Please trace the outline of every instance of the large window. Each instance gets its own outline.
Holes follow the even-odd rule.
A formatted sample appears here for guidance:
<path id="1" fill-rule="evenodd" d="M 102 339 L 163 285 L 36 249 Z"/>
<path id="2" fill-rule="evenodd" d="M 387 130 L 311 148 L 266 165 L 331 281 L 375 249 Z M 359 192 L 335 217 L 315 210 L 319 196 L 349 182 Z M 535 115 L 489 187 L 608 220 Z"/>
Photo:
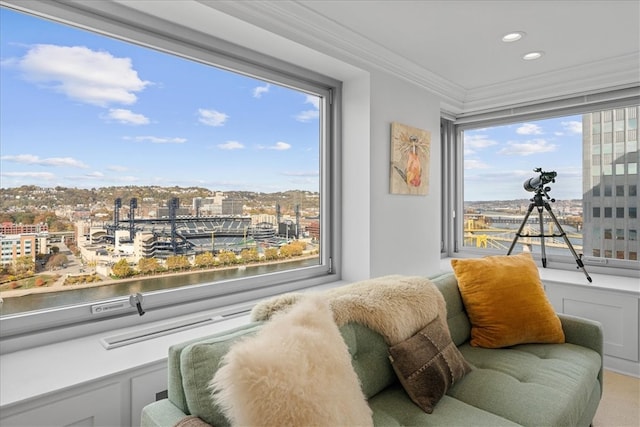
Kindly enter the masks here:
<path id="1" fill-rule="evenodd" d="M 522 119 L 518 122 L 490 121 L 475 124 L 470 120 L 451 129 L 456 141 L 445 146 L 445 153 L 457 154 L 458 161 L 448 170 L 445 180 L 452 180 L 458 193 L 456 201 L 449 203 L 450 209 L 461 213 L 451 227 L 443 224 L 445 247 L 449 230 L 451 253 L 482 255 L 514 253 L 528 250 L 536 257 L 557 267 L 568 263 L 576 266 L 578 258 L 587 266 L 637 270 L 639 247 L 635 235 L 639 222 L 635 214 L 640 202 L 636 194 L 638 156 L 637 125 L 638 105 L 611 109 L 598 109 L 559 117 Z"/>
<path id="2" fill-rule="evenodd" d="M 0 205 L 2 260 L 0 313 L 5 334 L 125 314 L 138 316 L 129 296 L 141 294 L 143 311 L 249 292 L 276 292 L 330 280 L 338 264 L 332 253 L 336 238 L 332 218 L 337 173 L 333 169 L 337 131 L 333 128 L 341 91 L 337 81 L 236 47 L 184 29 L 179 42 L 170 35 L 137 30 L 135 24 L 104 19 L 86 21 L 60 11 L 60 18 L 83 29 L 4 7 L 0 9 L 2 54 L 0 113 L 2 143 Z M 95 22 L 103 22 L 112 36 L 107 36 Z M 120 31 L 127 41 L 115 37 Z"/>

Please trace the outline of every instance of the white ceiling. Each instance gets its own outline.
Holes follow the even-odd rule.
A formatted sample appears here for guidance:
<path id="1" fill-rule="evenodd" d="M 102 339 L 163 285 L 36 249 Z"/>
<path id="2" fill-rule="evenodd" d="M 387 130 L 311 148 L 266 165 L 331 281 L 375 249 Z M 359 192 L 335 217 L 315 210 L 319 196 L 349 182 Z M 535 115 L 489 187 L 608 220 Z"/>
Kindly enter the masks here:
<path id="1" fill-rule="evenodd" d="M 615 63 L 631 56 L 637 60 L 640 49 L 640 1 L 503 1 L 321 1 L 313 0 L 297 2 L 346 29 L 356 37 L 362 37 L 375 49 L 383 49 L 402 57 L 466 90 L 471 90 L 564 70 L 598 67 L 600 63 Z M 500 40 L 503 35 L 515 31 L 522 31 L 527 34 L 520 42 L 505 43 Z M 521 60 L 523 53 L 542 49 L 545 53 L 542 59 L 535 61 Z"/>
<path id="2" fill-rule="evenodd" d="M 122 8 L 118 13 L 124 20 L 132 10 L 186 28 L 250 47 L 295 62 L 302 59 L 303 47 L 324 55 L 323 65 L 335 58 L 357 67 L 382 69 L 423 86 L 442 98 L 443 108 L 458 115 L 600 93 L 611 90 L 632 88 L 640 94 L 640 0 L 280 0 L 257 0 L 245 1 L 223 0 L 114 0 L 115 5 Z M 521 30 L 527 34 L 521 41 L 507 44 L 500 41 L 503 34 Z M 533 50 L 542 50 L 545 56 L 535 61 L 523 61 L 522 54 Z M 87 9 L 101 9 L 103 2 L 72 2 Z"/>
<path id="3" fill-rule="evenodd" d="M 241 2 L 213 0 L 197 0 L 203 4 L 320 51 L 346 60 L 353 59 L 394 73 L 432 90 L 443 97 L 443 106 L 456 114 L 486 111 L 580 95 L 586 95 L 622 88 L 640 88 L 640 0 L 492 0 L 290 0 Z M 521 41 L 506 44 L 501 41 L 503 35 L 514 30 L 527 33 Z M 521 55 L 534 50 L 544 51 L 544 57 L 535 61 L 524 61 Z"/>

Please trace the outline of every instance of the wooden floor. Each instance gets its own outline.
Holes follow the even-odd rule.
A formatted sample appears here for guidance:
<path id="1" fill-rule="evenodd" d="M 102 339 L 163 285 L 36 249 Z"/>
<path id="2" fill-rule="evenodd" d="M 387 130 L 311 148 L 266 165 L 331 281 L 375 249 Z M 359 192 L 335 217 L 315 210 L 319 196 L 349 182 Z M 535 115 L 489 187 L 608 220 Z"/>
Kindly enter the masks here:
<path id="1" fill-rule="evenodd" d="M 597 412 L 593 421 L 593 427 L 636 427 L 640 426 L 640 379 L 635 377 L 627 376 L 610 371 L 605 370 L 604 375 L 604 393 Z"/>

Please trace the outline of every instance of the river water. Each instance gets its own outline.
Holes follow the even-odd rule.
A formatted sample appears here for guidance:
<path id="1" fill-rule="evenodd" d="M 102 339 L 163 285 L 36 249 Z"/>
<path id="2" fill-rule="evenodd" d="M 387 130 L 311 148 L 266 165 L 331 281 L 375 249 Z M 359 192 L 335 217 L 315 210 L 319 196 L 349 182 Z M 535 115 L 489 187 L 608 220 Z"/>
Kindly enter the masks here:
<path id="1" fill-rule="evenodd" d="M 89 302 L 95 302 L 128 295 L 135 293 L 141 293 L 187 286 L 244 277 L 264 274 L 296 268 L 318 265 L 317 257 L 297 261 L 249 266 L 241 268 L 213 270 L 182 275 L 157 276 L 152 278 L 134 280 L 106 285 L 54 292 L 35 293 L 16 297 L 5 297 L 0 308 L 0 316 L 59 307 Z"/>

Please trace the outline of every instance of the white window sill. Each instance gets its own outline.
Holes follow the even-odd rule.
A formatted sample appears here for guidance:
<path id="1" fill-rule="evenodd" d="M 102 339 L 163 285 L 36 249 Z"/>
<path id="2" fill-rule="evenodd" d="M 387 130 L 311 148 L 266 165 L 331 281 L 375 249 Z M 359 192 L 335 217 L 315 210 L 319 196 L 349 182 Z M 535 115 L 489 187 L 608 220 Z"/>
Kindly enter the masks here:
<path id="1" fill-rule="evenodd" d="M 637 297 L 640 293 L 640 282 L 638 278 L 632 277 L 595 273 L 591 273 L 587 266 L 587 270 L 592 280 L 591 284 L 587 279 L 584 273 L 576 268 L 575 270 L 565 270 L 539 267 L 540 276 L 543 283 L 555 283 L 569 285 L 589 287 L 594 289 L 613 290 L 633 294 Z M 451 265 L 451 258 L 443 258 L 441 261 L 441 269 L 444 271 L 453 271 Z"/>

